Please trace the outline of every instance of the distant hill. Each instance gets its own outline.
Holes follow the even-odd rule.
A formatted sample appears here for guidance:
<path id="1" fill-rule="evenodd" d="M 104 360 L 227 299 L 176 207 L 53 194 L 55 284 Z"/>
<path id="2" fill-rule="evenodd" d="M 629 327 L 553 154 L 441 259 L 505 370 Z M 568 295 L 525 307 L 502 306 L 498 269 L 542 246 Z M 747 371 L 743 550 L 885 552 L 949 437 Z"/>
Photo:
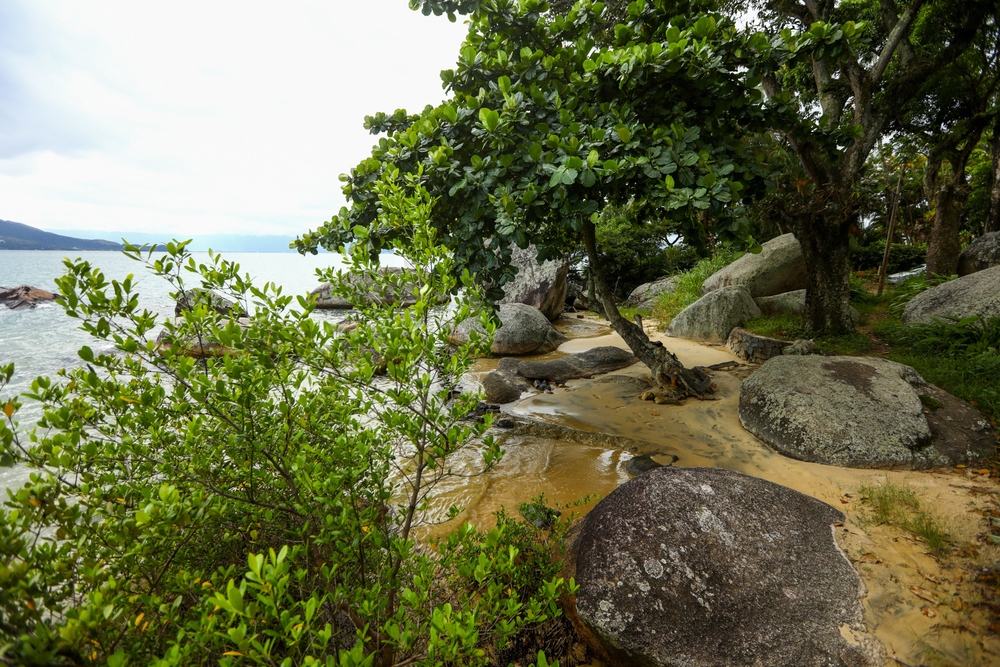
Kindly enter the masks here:
<path id="1" fill-rule="evenodd" d="M 24 224 L 0 219 L 0 249 L 15 250 L 119 250 L 123 248 L 122 244 L 105 240 L 95 239 L 84 239 L 47 232 Z"/>
<path id="2" fill-rule="evenodd" d="M 182 240 L 192 238 L 192 242 L 187 249 L 194 251 L 204 251 L 210 249 L 219 252 L 294 252 L 289 247 L 290 242 L 294 240 L 294 235 L 250 235 L 228 234 L 207 234 L 194 236 L 181 234 L 138 232 L 95 232 L 91 230 L 60 230 L 65 233 L 77 236 L 87 236 L 95 234 L 115 239 L 124 239 L 136 245 L 149 244 L 162 244 L 173 239 Z"/>

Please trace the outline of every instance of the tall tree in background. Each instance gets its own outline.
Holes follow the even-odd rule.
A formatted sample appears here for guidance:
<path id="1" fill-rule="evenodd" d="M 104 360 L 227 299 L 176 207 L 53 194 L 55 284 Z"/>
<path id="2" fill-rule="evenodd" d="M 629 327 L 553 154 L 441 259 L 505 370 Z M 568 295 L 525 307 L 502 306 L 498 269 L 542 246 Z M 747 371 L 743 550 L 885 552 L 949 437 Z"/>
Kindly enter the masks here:
<path id="1" fill-rule="evenodd" d="M 783 213 L 801 243 L 809 271 L 805 326 L 816 332 L 838 333 L 853 330 L 849 312 L 849 231 L 857 226 L 859 209 L 856 188 L 869 155 L 902 108 L 924 95 L 935 74 L 951 66 L 975 45 L 995 5 L 995 0 L 970 0 L 962 2 L 934 2 L 930 0 L 851 2 L 832 0 L 752 0 L 735 8 L 759 12 L 759 26 L 772 36 L 766 48 L 757 52 L 756 64 L 771 104 L 785 113 L 786 124 L 778 129 L 795 153 L 809 179 L 798 187 L 797 197 L 785 202 Z M 934 27 L 934 38 L 917 39 L 916 31 Z"/>
<path id="2" fill-rule="evenodd" d="M 951 275 L 956 273 L 961 249 L 959 234 L 970 191 L 967 168 L 981 138 L 1000 119 L 1000 5 L 995 5 L 977 34 L 973 45 L 947 67 L 934 74 L 926 84 L 924 94 L 912 100 L 896 125 L 915 139 L 927 156 L 924 178 L 925 195 L 933 210 L 927 252 L 927 273 L 935 275 Z M 925 21 L 920 23 L 914 35 L 915 42 L 936 41 L 939 37 L 937 24 Z"/>

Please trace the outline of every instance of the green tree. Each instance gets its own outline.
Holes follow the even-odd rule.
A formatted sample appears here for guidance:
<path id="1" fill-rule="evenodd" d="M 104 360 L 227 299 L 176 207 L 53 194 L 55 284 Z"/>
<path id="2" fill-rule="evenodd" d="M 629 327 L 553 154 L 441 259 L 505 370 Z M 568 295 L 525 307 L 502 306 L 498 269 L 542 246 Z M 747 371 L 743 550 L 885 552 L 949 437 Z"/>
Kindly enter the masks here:
<path id="1" fill-rule="evenodd" d="M 0 664 L 33 665 L 420 665 L 485 664 L 490 645 L 501 645 L 524 625 L 558 615 L 555 599 L 565 587 L 544 551 L 530 546 L 543 535 L 506 519 L 486 534 L 466 525 L 439 545 L 436 558 L 413 539 L 436 481 L 449 473 L 448 458 L 462 448 L 478 448 L 483 469 L 497 462 L 501 450 L 485 433 L 490 422 L 464 419 L 479 401 L 476 395 L 454 397 L 452 387 L 486 339 L 452 350 L 446 340 L 456 320 L 473 316 L 473 301 L 460 297 L 446 313 L 436 298 L 457 286 L 451 260 L 438 246 L 425 218 L 432 203 L 426 193 L 388 180 L 379 185 L 383 223 L 407 228 L 412 274 L 385 277 L 384 290 L 409 286 L 417 303 L 407 308 L 361 307 L 355 327 L 345 331 L 311 316 L 312 302 L 284 295 L 272 284 L 257 288 L 218 255 L 199 265 L 180 244 L 169 244 L 163 257 L 131 247 L 126 253 L 192 297 L 214 289 L 235 299 L 249 320 L 221 314 L 201 297 L 179 320 L 162 322 L 140 306 L 133 278 L 110 282 L 88 261 L 67 262 L 67 274 L 58 281 L 67 309 L 108 353 L 81 348 L 82 366 L 34 382 L 32 398 L 44 405 L 44 415 L 29 445 L 16 432 L 17 400 L 3 402 L 2 456 L 35 467 L 30 483 L 12 492 L 0 512 Z M 198 341 L 216 346 L 217 355 L 198 360 L 184 355 Z M 353 268 L 378 279 L 378 264 L 357 253 Z M 158 345 L 152 334 L 162 325 L 167 346 Z M 14 369 L 0 372 L 0 389 Z"/>
<path id="2" fill-rule="evenodd" d="M 301 251 L 362 241 L 374 253 L 404 234 L 377 223 L 378 205 L 371 188 L 385 172 L 420 173 L 424 185 L 437 198 L 432 220 L 444 243 L 454 250 L 457 266 L 471 270 L 494 299 L 510 273 L 510 247 L 537 244 L 543 259 L 585 245 L 591 268 L 600 266 L 595 230 L 598 213 L 608 204 L 638 200 L 677 224 L 682 234 L 698 235 L 707 217 L 716 220 L 715 231 L 723 242 L 748 242 L 743 216 L 731 205 L 759 183 L 742 134 L 762 127 L 760 91 L 747 83 L 741 60 L 748 49 L 766 47 L 763 36 L 740 37 L 733 23 L 701 2 L 690 3 L 688 13 L 673 14 L 666 2 L 632 3 L 627 24 L 617 26 L 610 46 L 596 44 L 591 27 L 602 18 L 603 4 L 580 1 L 565 15 L 548 12 L 548 4 L 539 0 L 492 0 L 481 3 L 469 17 L 469 32 L 456 69 L 442 73 L 450 98 L 417 114 L 379 114 L 366 120 L 366 127 L 383 136 L 371 156 L 342 178 L 351 204 L 321 228 L 296 241 Z M 650 369 L 662 392 L 678 396 L 704 394 L 711 387 L 706 375 L 685 369 L 664 346 L 651 342 L 639 326 L 622 318 L 601 272 L 594 271 L 597 294 L 615 330 Z M 424 2 L 424 8 L 446 10 L 455 3 Z"/>
<path id="3" fill-rule="evenodd" d="M 785 214 L 802 246 L 809 273 L 804 325 L 810 330 L 837 333 L 853 330 L 849 312 L 849 233 L 859 223 L 858 185 L 871 152 L 904 109 L 927 94 L 934 76 L 962 58 L 971 49 L 975 49 L 997 6 L 994 0 L 951 2 L 924 0 L 866 2 L 785 0 L 755 0 L 730 4 L 734 10 L 753 10 L 758 13 L 757 24 L 771 35 L 764 48 L 756 51 L 752 60 L 763 81 L 771 105 L 784 121 L 777 128 L 798 158 L 808 180 L 797 189 L 796 197 L 786 203 Z"/>

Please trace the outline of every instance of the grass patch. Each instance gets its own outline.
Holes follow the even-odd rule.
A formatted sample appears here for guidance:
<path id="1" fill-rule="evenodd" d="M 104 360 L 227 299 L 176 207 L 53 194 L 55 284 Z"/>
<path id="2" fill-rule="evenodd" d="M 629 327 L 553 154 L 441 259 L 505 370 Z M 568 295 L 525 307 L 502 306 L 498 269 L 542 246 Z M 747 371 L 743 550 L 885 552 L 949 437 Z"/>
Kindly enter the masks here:
<path id="1" fill-rule="evenodd" d="M 727 249 L 722 249 L 712 257 L 700 260 L 690 270 L 677 274 L 677 286 L 674 292 L 660 294 L 652 310 L 652 316 L 658 320 L 663 330 L 672 322 L 673 318 L 685 308 L 701 298 L 701 289 L 703 281 L 744 254 Z"/>
<path id="2" fill-rule="evenodd" d="M 744 323 L 744 328 L 753 333 L 758 335 L 777 338 L 788 338 L 801 332 L 802 326 L 802 317 L 794 314 L 780 314 L 753 318 Z"/>
<path id="3" fill-rule="evenodd" d="M 946 320 L 930 324 L 905 326 L 894 316 L 872 325 L 872 333 L 893 346 L 888 358 L 915 368 L 924 379 L 969 402 L 988 415 L 995 417 L 1000 416 L 1000 384 L 997 380 L 1000 375 L 1000 319 L 996 318 L 986 321 L 977 318 L 960 321 Z"/>
<path id="4" fill-rule="evenodd" d="M 930 552 L 938 556 L 944 556 L 948 551 L 950 538 L 940 521 L 928 511 L 914 490 L 908 485 L 894 482 L 886 478 L 883 482 L 860 486 L 858 490 L 862 500 L 872 510 L 867 519 L 873 524 L 894 526 L 914 534 L 926 544 Z"/>

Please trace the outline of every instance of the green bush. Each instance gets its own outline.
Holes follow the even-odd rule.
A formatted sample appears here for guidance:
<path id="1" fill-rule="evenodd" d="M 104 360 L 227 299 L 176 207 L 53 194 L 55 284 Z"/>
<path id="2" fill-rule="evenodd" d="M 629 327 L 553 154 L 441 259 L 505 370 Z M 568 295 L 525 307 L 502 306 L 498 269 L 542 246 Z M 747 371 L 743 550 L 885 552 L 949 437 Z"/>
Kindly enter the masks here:
<path id="1" fill-rule="evenodd" d="M 890 252 L 888 270 L 889 274 L 906 271 L 924 264 L 926 260 L 926 244 L 910 245 L 893 243 Z M 882 264 L 885 248 L 885 240 L 883 239 L 864 245 L 852 244 L 851 253 L 852 268 L 857 271 L 878 270 Z"/>
<path id="2" fill-rule="evenodd" d="M 672 234 L 672 228 L 665 224 L 653 221 L 638 222 L 633 218 L 636 214 L 627 207 L 608 206 L 602 211 L 596 230 L 601 266 L 606 282 L 617 297 L 625 298 L 639 285 L 656 280 L 677 271 L 679 265 L 687 261 L 690 253 L 665 253 L 665 246 Z"/>
<path id="3" fill-rule="evenodd" d="M 669 293 L 661 293 L 653 309 L 652 314 L 664 329 L 669 325 L 673 318 L 685 308 L 701 298 L 701 289 L 703 281 L 744 254 L 727 248 L 722 248 L 714 256 L 698 261 L 690 270 L 677 274 L 676 291 Z"/>
<path id="4" fill-rule="evenodd" d="M 86 261 L 67 262 L 67 273 L 58 281 L 67 311 L 111 353 L 81 348 L 82 366 L 34 382 L 31 397 L 45 408 L 39 428 L 26 443 L 15 422 L 19 400 L 0 401 L 6 421 L 0 421 L 0 444 L 4 458 L 34 467 L 29 484 L 11 492 L 0 513 L 0 663 L 26 665 L 429 665 L 486 664 L 490 647 L 501 647 L 524 626 L 558 616 L 555 600 L 566 588 L 541 546 L 526 554 L 526 527 L 505 518 L 491 531 L 462 528 L 434 554 L 413 539 L 436 482 L 450 474 L 448 460 L 461 449 L 477 448 L 485 471 L 503 454 L 486 432 L 490 422 L 467 419 L 480 397 L 454 396 L 453 387 L 489 337 L 479 337 L 453 351 L 446 339 L 457 321 L 475 316 L 471 297 L 460 298 L 447 313 L 435 304 L 456 285 L 449 256 L 437 244 L 426 218 L 431 204 L 426 192 L 387 181 L 380 186 L 385 223 L 409 226 L 413 274 L 381 278 L 411 288 L 417 303 L 410 308 L 362 308 L 351 332 L 310 318 L 313 301 L 286 296 L 272 284 L 256 287 L 217 254 L 201 266 L 186 252 L 185 243 L 170 243 L 163 257 L 131 247 L 125 252 L 171 283 L 177 294 L 196 285 L 232 296 L 251 317 L 243 323 L 199 302 L 175 322 L 140 309 L 133 279 L 110 282 Z M 355 269 L 379 280 L 377 268 L 360 249 L 353 259 Z M 184 353 L 207 342 L 216 354 L 197 360 Z M 12 365 L 0 372 L 0 389 L 10 380 Z M 158 346 L 154 334 L 161 325 L 167 346 Z M 534 531 L 531 543 L 543 543 L 547 531 Z M 467 274 L 464 293 L 475 291 Z"/>

